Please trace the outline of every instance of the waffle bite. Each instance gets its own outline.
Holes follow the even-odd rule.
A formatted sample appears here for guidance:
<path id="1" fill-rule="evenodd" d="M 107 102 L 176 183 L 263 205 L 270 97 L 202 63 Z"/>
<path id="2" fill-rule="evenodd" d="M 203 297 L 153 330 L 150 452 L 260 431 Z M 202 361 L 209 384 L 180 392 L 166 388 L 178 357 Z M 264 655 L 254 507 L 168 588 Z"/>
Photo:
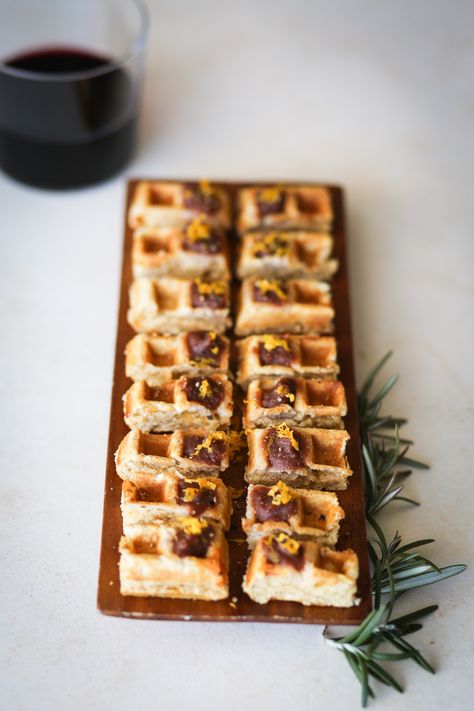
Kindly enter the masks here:
<path id="1" fill-rule="evenodd" d="M 184 431 L 177 431 L 170 434 L 148 434 L 134 429 L 126 435 L 118 447 L 115 458 L 118 475 L 125 480 L 137 481 L 141 475 L 149 475 L 157 478 L 163 473 L 178 473 L 186 477 L 200 477 L 210 474 L 216 477 L 229 466 L 229 443 L 227 433 L 219 431 L 209 432 L 205 429 L 188 429 Z"/>
<path id="2" fill-rule="evenodd" d="M 192 331 L 174 336 L 161 336 L 154 334 L 137 334 L 127 344 L 125 353 L 126 357 L 126 375 L 135 382 L 143 380 L 150 386 L 158 386 L 167 381 L 186 375 L 191 377 L 199 375 L 204 376 L 227 373 L 229 365 L 229 340 L 213 331 Z"/>
<path id="3" fill-rule="evenodd" d="M 297 376 L 307 378 L 334 379 L 340 371 L 337 362 L 336 340 L 330 336 L 310 336 L 261 334 L 257 336 L 253 335 L 243 339 L 239 343 L 239 358 L 238 383 L 246 387 L 251 380 L 265 376 L 278 377 L 289 376 Z"/>
<path id="4" fill-rule="evenodd" d="M 143 381 L 134 383 L 124 395 L 124 415 L 127 425 L 132 429 L 136 429 L 146 432 L 170 432 L 177 429 L 191 427 L 196 428 L 203 427 L 213 430 L 229 425 L 233 410 L 232 384 L 223 374 L 206 377 L 193 377 L 181 376 L 179 379 L 167 382 L 155 388 L 149 386 Z"/>
<path id="5" fill-rule="evenodd" d="M 360 602 L 356 597 L 359 568 L 357 555 L 350 549 L 338 552 L 310 541 L 301 542 L 283 532 L 268 535 L 258 540 L 250 558 L 242 587 L 251 599 L 261 604 L 266 604 L 270 599 L 293 601 L 308 605 L 350 607 Z"/>
<path id="6" fill-rule="evenodd" d="M 243 423 L 246 428 L 260 428 L 270 426 L 284 422 L 301 427 L 321 427 L 342 429 L 343 425 L 341 418 L 347 414 L 347 406 L 344 388 L 341 382 L 334 381 L 286 377 L 279 378 L 263 377 L 251 382 L 248 387 L 244 406 Z"/>
<path id="7" fill-rule="evenodd" d="M 251 549 L 262 536 L 281 531 L 299 540 L 313 540 L 321 545 L 334 546 L 338 537 L 340 522 L 344 517 L 344 510 L 340 507 L 337 497 L 334 493 L 290 488 L 283 481 L 279 481 L 272 487 L 257 485 L 250 485 L 247 492 L 246 516 L 242 520 L 242 527 L 248 538 L 248 544 Z"/>
<path id="8" fill-rule="evenodd" d="M 275 185 L 244 188 L 239 191 L 238 210 L 238 228 L 240 232 L 257 229 L 304 229 L 326 232 L 330 231 L 333 220 L 333 211 L 330 191 L 326 187 L 304 185 L 294 186 L 285 186 Z"/>
<path id="9" fill-rule="evenodd" d="M 341 490 L 347 488 L 348 478 L 352 473 L 345 455 L 346 444 L 350 436 L 345 430 L 337 430 L 314 428 L 291 428 L 284 423 L 272 428 L 248 430 L 247 435 L 249 450 L 249 459 L 244 479 L 249 483 L 272 485 L 280 480 L 298 487 L 328 490 Z"/>
<path id="10" fill-rule="evenodd" d="M 338 261 L 330 258 L 333 247 L 333 238 L 327 234 L 299 231 L 271 231 L 269 232 L 251 232 L 243 234 L 237 269 L 237 273 L 240 279 L 252 276 L 271 278 L 305 278 L 328 279 L 337 271 Z"/>
<path id="11" fill-rule="evenodd" d="M 198 278 L 191 280 L 168 278 L 155 279 L 143 277 L 133 281 L 130 290 L 130 306 L 127 316 L 129 324 L 138 332 L 154 332 L 175 335 L 183 331 L 204 330 L 211 330 L 222 334 L 230 324 L 229 311 L 229 284 L 225 281 L 208 281 Z"/>
<path id="12" fill-rule="evenodd" d="M 122 485 L 121 509 L 124 525 L 168 522 L 177 517 L 197 516 L 214 521 L 225 529 L 229 528 L 231 509 L 231 500 L 229 491 L 220 479 L 213 477 L 185 478 L 169 472 L 162 472 L 157 477 L 141 474 L 133 481 L 125 480 Z"/>
<path id="13" fill-rule="evenodd" d="M 226 190 L 211 184 L 204 179 L 199 182 L 187 183 L 172 182 L 144 181 L 137 184 L 128 215 L 128 221 L 131 228 L 135 229 L 139 227 L 180 227 L 203 214 L 210 225 L 218 227 L 229 228 L 231 223 L 231 213 L 229 196 Z"/>
<path id="14" fill-rule="evenodd" d="M 327 283 L 314 280 L 295 279 L 283 280 L 249 277 L 241 283 L 240 300 L 235 327 L 235 334 L 242 336 L 257 333 L 327 333 L 333 330 L 334 309 L 332 303 L 330 288 Z"/>
<path id="15" fill-rule="evenodd" d="M 209 279 L 221 279 L 230 277 L 228 244 L 225 231 L 211 226 L 200 216 L 181 228 L 139 228 L 134 232 L 132 247 L 132 268 L 134 277 L 156 277 L 171 276 L 185 278 L 204 276 Z"/>
<path id="16" fill-rule="evenodd" d="M 138 524 L 126 525 L 119 545 L 120 557 L 119 569 L 120 577 L 121 595 L 166 597 L 208 600 L 225 599 L 228 595 L 228 549 L 222 528 L 205 518 L 185 517 L 175 519 L 167 524 Z"/>

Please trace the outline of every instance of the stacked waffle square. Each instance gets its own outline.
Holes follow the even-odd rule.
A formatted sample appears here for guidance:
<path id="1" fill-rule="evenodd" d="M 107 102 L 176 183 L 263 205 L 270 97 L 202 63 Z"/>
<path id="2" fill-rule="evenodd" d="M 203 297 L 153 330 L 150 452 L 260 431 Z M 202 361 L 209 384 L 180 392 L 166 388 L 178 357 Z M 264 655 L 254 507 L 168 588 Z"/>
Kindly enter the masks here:
<path id="1" fill-rule="evenodd" d="M 306 336 L 264 334 L 260 336 L 250 336 L 240 341 L 239 346 L 240 357 L 237 377 L 239 384 L 245 387 L 252 380 L 267 376 L 275 377 L 292 376 L 330 380 L 334 380 L 340 371 L 337 362 L 336 342 L 334 338 L 329 336 Z"/>
<path id="2" fill-rule="evenodd" d="M 125 480 L 123 485 L 122 508 L 124 527 L 137 524 L 171 522 L 180 517 L 200 516 L 220 524 L 222 528 L 228 529 L 230 521 L 230 510 L 228 490 L 220 479 L 213 477 L 206 477 L 188 478 L 167 472 L 152 476 L 141 474 L 133 481 Z"/>
<path id="3" fill-rule="evenodd" d="M 225 375 L 189 377 L 185 376 L 164 383 L 158 387 L 151 387 L 142 381 L 134 383 L 124 395 L 124 405 L 125 421 L 130 428 L 148 432 L 167 432 L 186 427 L 207 427 L 212 430 L 229 425 L 233 409 L 232 384 Z"/>
<path id="4" fill-rule="evenodd" d="M 148 596 L 216 600 L 227 598 L 228 592 L 227 571 L 228 567 L 227 546 L 222 527 L 204 518 L 190 517 L 176 517 L 170 522 L 162 522 L 154 524 L 133 524 L 124 526 L 124 535 L 120 542 L 120 571 L 121 591 L 123 595 Z"/>
<path id="5" fill-rule="evenodd" d="M 176 335 L 186 331 L 203 330 L 211 330 L 222 334 L 230 325 L 230 299 L 228 282 L 224 280 L 210 280 L 202 278 L 190 279 L 180 279 L 168 277 L 158 278 L 141 277 L 133 281 L 130 291 L 130 307 L 128 313 L 128 321 L 136 332 Z"/>
<path id="6" fill-rule="evenodd" d="M 229 278 L 229 258 L 226 232 L 222 229 L 210 227 L 201 217 L 195 219 L 183 228 L 166 228 L 154 230 L 149 228 L 142 228 L 136 230 L 132 251 L 133 271 L 134 277 L 155 277 L 172 276 L 186 278 L 192 278 L 204 275 L 211 279 Z"/>
<path id="7" fill-rule="evenodd" d="M 261 538 L 257 543 L 250 558 L 243 587 L 246 593 L 257 602 L 263 604 L 272 599 L 295 601 L 308 605 L 348 607 L 354 604 L 357 589 L 358 561 L 356 554 L 351 550 L 338 552 L 310 541 L 300 541 L 282 532 Z"/>
<path id="8" fill-rule="evenodd" d="M 334 313 L 329 284 L 312 279 L 271 279 L 255 277 L 248 277 L 242 281 L 235 330 L 236 335 L 243 336 L 255 333 L 259 334 L 272 333 L 332 333 Z"/>
<path id="9" fill-rule="evenodd" d="M 337 260 L 331 258 L 333 246 L 333 237 L 328 234 L 320 234 L 307 231 L 276 231 L 262 232 L 248 232 L 243 235 L 237 269 L 237 276 L 242 279 L 247 277 L 258 276 L 266 278 L 307 278 L 326 279 L 331 277 L 337 269 Z"/>
<path id="10" fill-rule="evenodd" d="M 228 597 L 228 549 L 225 532 L 230 526 L 231 496 L 220 476 L 229 464 L 229 439 L 227 431 L 233 411 L 233 387 L 229 377 L 229 341 L 223 334 L 230 325 L 229 258 L 227 230 L 231 219 L 229 196 L 225 190 L 202 181 L 190 184 L 146 182 L 138 183 L 129 212 L 129 226 L 133 229 L 132 262 L 133 282 L 130 289 L 129 323 L 137 333 L 126 346 L 126 374 L 134 381 L 124 396 L 124 419 L 131 430 L 121 443 L 116 454 L 117 473 L 123 479 L 122 494 L 123 537 L 120 542 L 120 582 L 122 595 L 219 600 Z"/>
<path id="11" fill-rule="evenodd" d="M 269 534 L 277 533 L 281 531 L 300 540 L 312 540 L 322 545 L 333 546 L 337 543 L 340 522 L 344 517 L 344 510 L 340 507 L 336 494 L 329 492 L 291 488 L 281 481 L 271 487 L 251 484 L 248 490 L 246 514 L 242 522 L 243 528 L 248 537 L 249 548 L 254 548 L 257 541 Z"/>
<path id="12" fill-rule="evenodd" d="M 227 433 L 222 431 L 210 432 L 204 429 L 188 429 L 184 432 L 179 431 L 168 434 L 149 434 L 135 430 L 128 433 L 122 441 L 116 453 L 117 472 L 122 479 L 133 481 L 141 475 L 158 476 L 165 471 L 188 477 L 201 477 L 207 474 L 217 477 L 229 467 L 229 438 Z"/>
<path id="13" fill-rule="evenodd" d="M 181 228 L 202 216 L 211 227 L 227 229 L 231 226 L 231 211 L 230 198 L 226 190 L 211 184 L 205 179 L 198 182 L 191 183 L 144 181 L 137 185 L 128 216 L 129 225 L 133 230 L 142 227 L 155 229 L 172 228 Z"/>
<path id="14" fill-rule="evenodd" d="M 227 338 L 219 335 L 214 331 L 191 331 L 174 336 L 162 336 L 154 334 L 138 334 L 128 342 L 126 349 L 126 375 L 135 382 L 144 381 L 150 386 L 157 386 L 184 375 L 191 377 L 195 377 L 199 375 L 207 377 L 217 374 L 225 374 L 229 367 L 229 342 Z"/>
<path id="15" fill-rule="evenodd" d="M 273 484 L 281 480 L 297 486 L 328 490 L 342 490 L 347 488 L 349 478 L 352 473 L 349 467 L 345 454 L 346 444 L 350 436 L 345 430 L 316 428 L 292 428 L 285 422 L 276 427 L 248 430 L 249 459 L 245 477 L 249 483 Z"/>
<path id="16" fill-rule="evenodd" d="M 242 189 L 239 193 L 238 218 L 237 222 L 239 231 L 243 233 L 256 230 L 304 230 L 327 233 L 331 230 L 333 219 L 333 209 L 330 191 L 326 187 L 302 185 L 261 185 Z"/>
<path id="17" fill-rule="evenodd" d="M 249 456 L 244 479 L 249 483 L 246 511 L 242 524 L 251 552 L 242 588 L 254 601 L 263 604 L 272 599 L 295 601 L 307 605 L 331 605 L 347 607 L 357 603 L 358 558 L 352 550 L 334 551 L 344 513 L 334 491 L 346 489 L 352 473 L 346 457 L 346 446 L 349 436 L 342 424 L 347 408 L 344 386 L 338 379 L 336 341 L 332 335 L 335 313 L 328 279 L 336 272 L 338 262 L 332 257 L 333 239 L 331 232 L 333 213 L 330 191 L 323 187 L 305 186 L 261 185 L 239 191 L 237 223 L 241 236 L 237 273 L 242 280 L 236 317 L 235 334 L 246 337 L 239 342 L 238 382 L 246 391 L 242 421 L 247 434 Z"/>
<path id="18" fill-rule="evenodd" d="M 285 422 L 294 424 L 300 427 L 314 427 L 343 428 L 342 418 L 347 412 L 347 407 L 344 388 L 341 382 L 312 379 L 285 377 L 277 378 L 265 376 L 249 383 L 247 391 L 247 397 L 244 409 L 243 423 L 245 428 L 260 427 L 265 427 Z"/>

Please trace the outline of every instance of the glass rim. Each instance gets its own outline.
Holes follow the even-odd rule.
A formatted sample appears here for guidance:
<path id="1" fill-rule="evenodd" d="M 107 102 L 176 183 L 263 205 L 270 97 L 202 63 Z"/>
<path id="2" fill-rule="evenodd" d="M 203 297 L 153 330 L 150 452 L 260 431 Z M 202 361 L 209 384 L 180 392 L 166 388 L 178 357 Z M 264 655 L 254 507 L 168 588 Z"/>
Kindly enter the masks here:
<path id="1" fill-rule="evenodd" d="M 83 70 L 65 72 L 60 74 L 52 72 L 37 72 L 10 66 L 4 61 L 0 59 L 0 73 L 6 74 L 20 78 L 38 81 L 51 81 L 58 82 L 87 79 L 101 76 L 121 68 L 138 55 L 144 49 L 148 33 L 150 22 L 148 9 L 143 0 L 128 0 L 138 9 L 140 25 L 137 36 L 130 46 L 126 53 L 114 60 L 107 61 L 99 67 Z M 58 43 L 57 49 L 65 48 L 72 49 L 69 45 Z"/>

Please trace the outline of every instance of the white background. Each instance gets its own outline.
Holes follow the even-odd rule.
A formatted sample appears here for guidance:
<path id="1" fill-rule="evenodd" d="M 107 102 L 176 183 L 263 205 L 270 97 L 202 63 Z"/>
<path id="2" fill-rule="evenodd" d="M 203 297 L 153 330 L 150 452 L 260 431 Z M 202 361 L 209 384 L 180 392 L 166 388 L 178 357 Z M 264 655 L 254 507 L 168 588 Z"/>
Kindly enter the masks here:
<path id="1" fill-rule="evenodd" d="M 473 300 L 473 72 L 473 5 L 468 2 L 346 2 L 201 0 L 197 2 L 150 2 L 152 14 L 141 149 L 126 174 L 171 177 L 310 179 L 341 182 L 349 191 L 350 261 L 358 380 L 390 347 L 396 352 L 386 373 L 399 372 L 401 379 L 390 401 L 392 412 L 409 416 L 417 455 L 430 461 L 433 469 L 413 475 L 407 491 L 424 502 L 419 511 L 395 506 L 385 524 L 391 533 L 398 527 L 406 539 L 434 536 L 429 552 L 438 563 L 472 562 Z M 114 344 L 125 175 L 99 187 L 59 195 L 26 188 L 0 175 L 1 243 L 1 490 L 2 684 L 5 709 L 202 709 L 357 709 L 359 688 L 342 656 L 322 643 L 321 628 L 309 626 L 138 622 L 103 617 L 95 610 L 105 453 Z M 407 597 L 404 609 L 438 602 L 440 609 L 413 639 L 439 671 L 434 678 L 409 663 L 399 664 L 398 676 L 408 690 L 402 697 L 377 685 L 377 709 L 472 709 L 473 568 L 461 576 Z"/>

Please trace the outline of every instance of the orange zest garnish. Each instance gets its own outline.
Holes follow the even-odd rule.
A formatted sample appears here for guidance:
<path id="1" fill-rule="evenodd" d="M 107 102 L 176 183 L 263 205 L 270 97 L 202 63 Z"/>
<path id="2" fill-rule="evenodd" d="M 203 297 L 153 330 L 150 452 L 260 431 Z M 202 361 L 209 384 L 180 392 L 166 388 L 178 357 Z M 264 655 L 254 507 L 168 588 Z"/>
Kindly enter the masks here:
<path id="1" fill-rule="evenodd" d="M 286 386 L 282 384 L 281 384 L 276 388 L 276 392 L 280 395 L 286 397 L 291 403 L 295 401 L 295 396 L 293 393 L 289 392 Z"/>
<path id="2" fill-rule="evenodd" d="M 277 185 L 273 187 L 269 187 L 265 188 L 259 192 L 258 197 L 261 202 L 270 203 L 276 203 L 281 199 L 282 191 Z"/>
<path id="3" fill-rule="evenodd" d="M 203 220 L 203 216 L 197 216 L 188 226 L 186 232 L 188 238 L 191 243 L 198 241 L 203 240 L 209 239 L 211 232 L 210 227 Z"/>
<path id="4" fill-rule="evenodd" d="M 191 458 L 199 453 L 202 449 L 206 449 L 210 451 L 212 448 L 213 442 L 217 440 L 221 440 L 226 441 L 226 434 L 221 431 L 214 432 L 209 433 L 206 437 L 201 443 L 197 445 L 191 457 Z"/>
<path id="5" fill-rule="evenodd" d="M 203 399 L 212 394 L 212 389 L 210 384 L 208 380 L 207 379 L 203 379 L 200 383 L 199 388 L 199 396 Z"/>
<path id="6" fill-rule="evenodd" d="M 210 183 L 207 179 L 201 179 L 199 182 L 199 188 L 201 192 L 202 193 L 206 195 L 211 195 L 215 193 L 214 189 Z"/>
<path id="7" fill-rule="evenodd" d="M 266 334 L 261 337 L 261 342 L 263 343 L 265 350 L 270 351 L 280 347 L 288 351 L 291 350 L 286 339 L 270 334 Z"/>
<path id="8" fill-rule="evenodd" d="M 201 534 L 203 530 L 207 528 L 209 524 L 205 519 L 200 519 L 193 517 L 183 517 L 178 523 L 179 528 L 189 535 L 197 535 Z"/>
<path id="9" fill-rule="evenodd" d="M 280 532 L 272 538 L 277 541 L 278 545 L 287 551 L 290 555 L 296 555 L 300 549 L 301 545 L 298 541 L 290 537 L 286 533 Z"/>
<path id="10" fill-rule="evenodd" d="M 280 234 L 275 232 L 273 232 L 266 235 L 262 238 L 256 241 L 252 250 L 253 254 L 257 254 L 260 252 L 266 252 L 273 256 L 285 256 L 289 250 L 289 243 L 287 238 Z"/>
<path id="11" fill-rule="evenodd" d="M 277 436 L 281 438 L 287 438 L 291 441 L 292 446 L 295 450 L 299 451 L 299 442 L 295 439 L 293 431 L 286 423 L 282 423 L 276 427 Z"/>
<path id="12" fill-rule="evenodd" d="M 226 293 L 227 289 L 227 283 L 224 281 L 209 282 L 205 282 L 198 278 L 194 280 L 200 294 L 214 294 L 221 295 Z"/>
<path id="13" fill-rule="evenodd" d="M 279 482 L 269 489 L 268 494 L 272 499 L 272 504 L 278 506 L 286 504 L 293 500 L 293 496 L 289 488 L 283 481 L 279 481 Z"/>
<path id="14" fill-rule="evenodd" d="M 263 279 L 259 279 L 255 281 L 255 285 L 263 295 L 265 293 L 271 292 L 275 293 L 278 298 L 283 301 L 288 300 L 288 296 L 283 290 L 280 283 L 276 280 Z"/>

